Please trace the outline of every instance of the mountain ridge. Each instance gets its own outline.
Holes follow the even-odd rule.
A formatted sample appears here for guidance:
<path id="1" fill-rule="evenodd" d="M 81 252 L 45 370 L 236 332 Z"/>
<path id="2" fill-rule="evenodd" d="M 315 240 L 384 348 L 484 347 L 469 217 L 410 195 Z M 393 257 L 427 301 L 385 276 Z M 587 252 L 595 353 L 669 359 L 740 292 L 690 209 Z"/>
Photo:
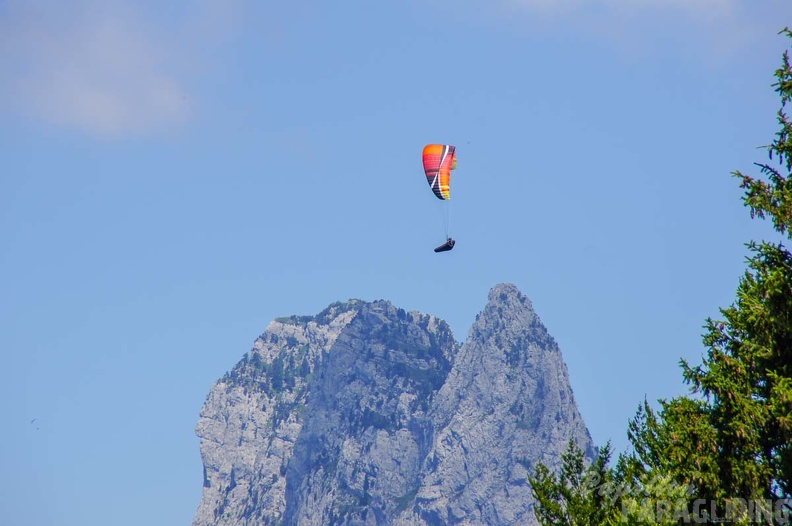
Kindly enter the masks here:
<path id="1" fill-rule="evenodd" d="M 280 524 L 285 525 L 370 524 L 534 524 L 528 474 L 537 461 L 556 467 L 569 439 L 574 439 L 591 456 L 595 449 L 575 402 L 561 353 L 526 297 L 511 283 L 491 288 L 485 308 L 478 314 L 465 342 L 460 345 L 446 322 L 428 314 L 400 309 L 386 300 L 335 302 L 315 316 L 295 316 L 273 319 L 242 360 L 213 386 L 202 409 L 197 429 L 204 468 L 204 491 L 193 524 Z"/>

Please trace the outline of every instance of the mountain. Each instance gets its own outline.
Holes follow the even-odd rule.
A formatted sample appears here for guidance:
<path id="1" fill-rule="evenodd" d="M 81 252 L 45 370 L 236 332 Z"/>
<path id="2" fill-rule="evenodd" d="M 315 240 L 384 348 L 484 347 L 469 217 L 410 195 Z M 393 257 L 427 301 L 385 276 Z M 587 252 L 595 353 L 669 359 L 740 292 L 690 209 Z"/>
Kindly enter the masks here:
<path id="1" fill-rule="evenodd" d="M 594 453 L 592 441 L 575 403 L 562 354 L 526 298 L 513 284 L 500 284 L 490 290 L 488 302 L 473 324 L 466 342 L 459 346 L 446 322 L 424 313 L 406 312 L 385 301 L 335 303 L 317 315 L 274 319 L 239 363 L 213 386 L 200 413 L 197 430 L 204 467 L 204 492 L 192 525 L 451 525 L 535 524 L 528 475 L 539 461 L 556 468 L 568 441 L 573 438 L 591 457 Z"/>

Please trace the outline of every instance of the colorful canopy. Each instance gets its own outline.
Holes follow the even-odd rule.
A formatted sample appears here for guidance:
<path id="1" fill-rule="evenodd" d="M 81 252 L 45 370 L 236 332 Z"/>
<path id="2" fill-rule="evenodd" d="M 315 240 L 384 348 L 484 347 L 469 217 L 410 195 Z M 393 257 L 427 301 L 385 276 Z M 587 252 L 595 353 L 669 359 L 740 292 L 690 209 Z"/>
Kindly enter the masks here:
<path id="1" fill-rule="evenodd" d="M 428 183 L 437 197 L 442 200 L 446 200 L 450 199 L 450 190 L 451 170 L 456 169 L 456 159 L 455 146 L 451 145 L 435 144 L 429 144 L 423 148 L 423 164 Z"/>

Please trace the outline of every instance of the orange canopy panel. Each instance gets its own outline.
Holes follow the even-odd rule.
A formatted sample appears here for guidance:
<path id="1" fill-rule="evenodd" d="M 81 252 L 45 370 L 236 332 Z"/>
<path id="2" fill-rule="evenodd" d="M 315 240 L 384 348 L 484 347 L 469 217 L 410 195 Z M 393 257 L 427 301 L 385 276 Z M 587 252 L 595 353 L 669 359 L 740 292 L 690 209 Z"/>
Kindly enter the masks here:
<path id="1" fill-rule="evenodd" d="M 439 199 L 444 200 L 450 199 L 450 190 L 451 170 L 456 169 L 456 159 L 455 146 L 451 145 L 437 144 L 429 144 L 424 147 L 423 152 L 423 164 L 428 183 L 435 194 Z"/>

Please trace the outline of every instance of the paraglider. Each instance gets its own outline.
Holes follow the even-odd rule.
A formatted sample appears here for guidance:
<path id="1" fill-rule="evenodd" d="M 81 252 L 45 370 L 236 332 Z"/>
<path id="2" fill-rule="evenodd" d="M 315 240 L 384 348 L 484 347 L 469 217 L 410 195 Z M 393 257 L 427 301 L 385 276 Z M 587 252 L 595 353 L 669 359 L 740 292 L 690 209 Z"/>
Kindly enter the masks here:
<path id="1" fill-rule="evenodd" d="M 433 250 L 437 253 L 449 251 L 453 249 L 455 242 L 448 234 L 449 211 L 448 202 L 450 198 L 451 171 L 457 168 L 456 150 L 455 146 L 443 144 L 429 144 L 424 147 L 422 157 L 424 169 L 428 184 L 436 196 L 444 205 L 440 211 L 444 225 L 446 242 Z"/>

